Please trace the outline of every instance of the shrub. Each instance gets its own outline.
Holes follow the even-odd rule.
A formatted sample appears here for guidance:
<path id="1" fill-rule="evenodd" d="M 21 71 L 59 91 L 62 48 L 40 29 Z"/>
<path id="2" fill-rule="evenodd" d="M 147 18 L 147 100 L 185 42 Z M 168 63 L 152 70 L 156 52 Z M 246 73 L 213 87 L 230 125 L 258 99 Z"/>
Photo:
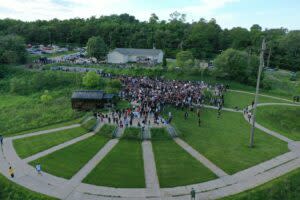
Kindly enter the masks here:
<path id="1" fill-rule="evenodd" d="M 89 71 L 83 78 L 83 85 L 89 88 L 94 88 L 99 87 L 100 81 L 100 76 L 96 74 L 97 73 L 93 71 Z"/>
<path id="2" fill-rule="evenodd" d="M 141 140 L 141 129 L 137 128 L 126 128 L 123 136 L 122 139 L 133 140 Z"/>

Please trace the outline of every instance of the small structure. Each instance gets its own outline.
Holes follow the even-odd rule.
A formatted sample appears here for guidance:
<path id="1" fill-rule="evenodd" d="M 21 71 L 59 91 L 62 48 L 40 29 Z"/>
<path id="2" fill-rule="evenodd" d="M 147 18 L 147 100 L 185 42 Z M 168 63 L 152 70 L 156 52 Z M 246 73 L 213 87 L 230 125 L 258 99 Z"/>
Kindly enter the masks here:
<path id="1" fill-rule="evenodd" d="M 78 110 L 84 110 L 86 111 L 98 109 L 112 107 L 116 104 L 118 97 L 118 95 L 114 94 L 107 94 L 103 91 L 97 90 L 82 90 L 80 91 L 74 91 L 71 98 L 72 106 L 73 109 Z"/>
<path id="2" fill-rule="evenodd" d="M 123 48 L 116 48 L 107 55 L 107 62 L 113 64 L 121 64 L 130 63 L 128 62 L 136 63 L 153 64 L 162 63 L 164 54 L 162 50 L 158 49 L 143 49 Z"/>

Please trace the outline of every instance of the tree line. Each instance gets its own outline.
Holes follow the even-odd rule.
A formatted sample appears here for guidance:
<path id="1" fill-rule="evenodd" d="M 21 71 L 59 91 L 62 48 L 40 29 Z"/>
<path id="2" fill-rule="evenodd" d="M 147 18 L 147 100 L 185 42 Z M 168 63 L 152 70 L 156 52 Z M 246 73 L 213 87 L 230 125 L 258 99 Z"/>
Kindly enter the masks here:
<path id="1" fill-rule="evenodd" d="M 266 63 L 271 67 L 277 67 L 296 71 L 300 69 L 300 31 L 289 31 L 284 28 L 262 30 L 258 24 L 254 24 L 249 30 L 241 27 L 237 27 L 230 29 L 222 29 L 213 18 L 208 21 L 202 18 L 198 21 L 190 23 L 185 21 L 185 15 L 174 11 L 170 16 L 170 20 L 161 20 L 154 14 L 151 15 L 148 21 L 139 21 L 133 16 L 127 14 L 93 17 L 86 19 L 77 18 L 65 20 L 54 19 L 49 21 L 39 20 L 32 22 L 24 22 L 19 20 L 7 19 L 0 20 L 0 36 L 15 34 L 21 36 L 27 44 L 64 44 L 85 46 L 89 38 L 96 36 L 100 36 L 109 50 L 117 47 L 122 48 L 155 48 L 163 49 L 167 57 L 175 58 L 177 53 L 183 50 L 191 51 L 193 55 L 196 59 L 203 59 L 210 60 L 215 58 L 221 52 L 229 48 L 246 51 L 250 54 L 257 55 L 260 49 L 260 44 L 264 36 L 268 42 L 268 49 L 266 53 L 266 57 L 270 57 L 270 62 Z M 4 57 L 1 54 L 1 44 L 0 49 L 0 57 Z"/>

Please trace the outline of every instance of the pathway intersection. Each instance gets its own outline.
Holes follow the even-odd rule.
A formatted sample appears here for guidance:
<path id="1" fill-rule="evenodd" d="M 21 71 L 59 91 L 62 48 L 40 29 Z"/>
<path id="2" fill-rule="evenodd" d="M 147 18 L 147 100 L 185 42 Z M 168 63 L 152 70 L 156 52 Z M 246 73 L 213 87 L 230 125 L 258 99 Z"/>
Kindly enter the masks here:
<path id="1" fill-rule="evenodd" d="M 45 173 L 41 176 L 37 175 L 35 169 L 27 163 L 53 152 L 92 136 L 107 122 L 98 123 L 96 130 L 74 139 L 22 160 L 17 154 L 13 146 L 12 141 L 16 139 L 29 137 L 35 135 L 50 134 L 60 130 L 65 130 L 80 126 L 79 124 L 18 136 L 9 137 L 4 140 L 3 152 L 0 152 L 0 172 L 9 178 L 7 171 L 10 164 L 16 171 L 15 178 L 10 180 L 31 190 L 61 199 L 74 200 L 98 200 L 133 199 L 175 199 L 186 200 L 190 199 L 190 192 L 193 187 L 196 191 L 198 199 L 215 199 L 238 193 L 260 185 L 300 167 L 300 142 L 297 142 L 283 136 L 279 133 L 269 130 L 256 123 L 256 127 L 273 136 L 288 143 L 290 152 L 284 154 L 232 175 L 229 175 L 194 149 L 188 144 L 177 137 L 176 130 L 168 124 L 167 129 L 176 143 L 219 177 L 218 179 L 202 183 L 184 186 L 169 188 L 160 188 L 157 174 L 155 161 L 150 138 L 151 137 L 149 127 L 146 127 L 142 137 L 145 139 L 142 143 L 145 173 L 146 188 L 142 189 L 110 188 L 110 187 L 96 186 L 82 183 L 82 181 L 95 167 L 118 143 L 120 138 L 124 131 L 124 128 L 117 128 L 115 134 L 117 138 L 109 140 L 105 145 L 83 168 L 69 180 L 61 178 Z M 238 112 L 233 109 L 225 109 L 228 111 Z M 261 104 L 257 106 L 263 106 L 267 104 Z M 293 104 L 287 104 L 294 106 L 300 106 Z M 287 105 L 283 103 L 280 105 Z M 244 118 L 248 121 L 247 117 Z"/>

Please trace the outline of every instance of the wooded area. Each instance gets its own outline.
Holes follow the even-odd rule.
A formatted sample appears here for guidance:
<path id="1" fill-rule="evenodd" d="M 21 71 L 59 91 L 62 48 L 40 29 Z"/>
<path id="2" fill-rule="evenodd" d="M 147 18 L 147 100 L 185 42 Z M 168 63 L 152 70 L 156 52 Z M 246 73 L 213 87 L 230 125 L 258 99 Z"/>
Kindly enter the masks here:
<path id="1" fill-rule="evenodd" d="M 26 43 L 37 44 L 64 44 L 85 46 L 89 38 L 93 36 L 101 36 L 109 49 L 126 47 L 127 48 L 153 48 L 153 44 L 157 48 L 164 50 L 167 57 L 171 58 L 175 58 L 177 53 L 182 50 L 188 50 L 192 52 L 194 57 L 198 59 L 212 59 L 221 52 L 229 48 L 240 50 L 244 50 L 257 56 L 261 42 L 263 36 L 266 38 L 268 48 L 266 58 L 270 52 L 271 54 L 269 67 L 277 67 L 297 71 L 300 69 L 300 31 L 289 31 L 284 28 L 263 30 L 260 26 L 256 24 L 252 26 L 250 30 L 241 27 L 237 27 L 230 29 L 222 29 L 214 19 L 207 21 L 203 18 L 196 22 L 190 23 L 185 21 L 185 15 L 175 12 L 170 15 L 169 21 L 161 20 L 154 14 L 151 15 L 149 21 L 143 22 L 128 14 L 104 16 L 98 18 L 94 17 L 86 19 L 74 18 L 76 19 L 62 20 L 54 19 L 49 21 L 39 20 L 32 22 L 24 22 L 19 20 L 7 19 L 0 20 L 0 37 L 6 35 L 15 34 L 23 37 Z M 2 44 L 0 50 L 0 55 L 1 53 Z"/>

